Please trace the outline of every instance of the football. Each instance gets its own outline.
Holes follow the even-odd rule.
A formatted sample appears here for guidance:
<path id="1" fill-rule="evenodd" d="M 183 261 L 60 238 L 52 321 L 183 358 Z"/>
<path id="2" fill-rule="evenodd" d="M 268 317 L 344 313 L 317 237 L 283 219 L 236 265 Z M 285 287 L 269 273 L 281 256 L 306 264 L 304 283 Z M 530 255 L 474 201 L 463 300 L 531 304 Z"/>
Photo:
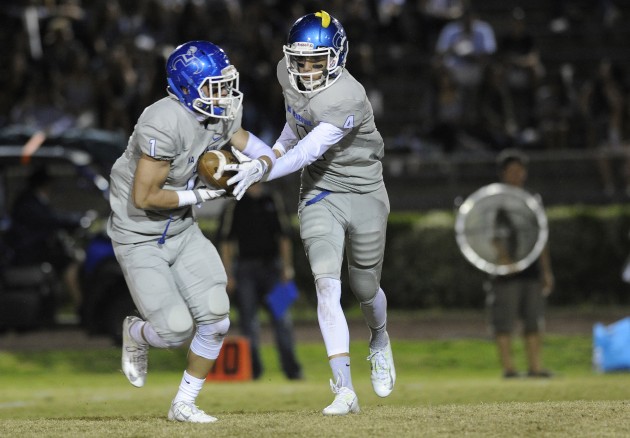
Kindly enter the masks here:
<path id="1" fill-rule="evenodd" d="M 203 184 L 212 189 L 225 189 L 227 194 L 231 195 L 233 190 L 234 186 L 228 186 L 227 181 L 237 172 L 231 171 L 224 172 L 223 169 L 226 164 L 239 164 L 238 160 L 232 152 L 228 150 L 212 150 L 204 153 L 199 157 L 197 168 L 198 176 Z"/>

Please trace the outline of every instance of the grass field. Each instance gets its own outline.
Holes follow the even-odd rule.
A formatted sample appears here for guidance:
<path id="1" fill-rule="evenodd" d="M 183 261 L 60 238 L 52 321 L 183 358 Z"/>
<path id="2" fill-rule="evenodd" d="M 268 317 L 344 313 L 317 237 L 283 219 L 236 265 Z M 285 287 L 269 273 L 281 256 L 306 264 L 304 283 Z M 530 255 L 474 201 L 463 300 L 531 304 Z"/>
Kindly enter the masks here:
<path id="1" fill-rule="evenodd" d="M 436 341 L 401 341 L 393 343 L 398 376 L 395 392 L 386 399 L 378 398 L 371 389 L 364 342 L 352 344 L 353 378 L 362 409 L 360 414 L 337 418 L 323 417 L 321 411 L 334 397 L 328 388 L 329 371 L 322 343 L 299 344 L 298 353 L 305 366 L 305 381 L 287 382 L 278 369 L 275 353 L 271 346 L 264 346 L 263 357 L 268 370 L 260 381 L 240 383 L 207 383 L 198 400 L 200 407 L 219 418 L 219 422 L 208 425 L 177 424 L 166 421 L 166 411 L 180 381 L 186 351 L 151 350 L 147 385 L 140 389 L 131 387 L 119 370 L 119 352 L 118 348 L 78 351 L 23 352 L 0 352 L 0 437 L 176 437 L 199 436 L 226 437 L 415 437 L 451 436 L 496 437 L 609 437 L 630 436 L 630 373 L 598 374 L 591 369 L 591 338 L 586 336 L 548 336 L 545 342 L 546 364 L 558 374 L 552 379 L 501 379 L 493 344 L 483 339 Z"/>

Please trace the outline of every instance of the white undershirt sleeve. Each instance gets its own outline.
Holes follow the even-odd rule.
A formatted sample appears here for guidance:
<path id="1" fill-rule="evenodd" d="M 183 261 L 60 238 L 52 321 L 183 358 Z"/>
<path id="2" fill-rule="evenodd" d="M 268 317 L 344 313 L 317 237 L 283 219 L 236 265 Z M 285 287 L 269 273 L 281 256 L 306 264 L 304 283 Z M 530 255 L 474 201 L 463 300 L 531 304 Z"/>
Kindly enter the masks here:
<path id="1" fill-rule="evenodd" d="M 288 123 L 285 123 L 284 127 L 279 137 L 276 141 L 272 148 L 273 150 L 277 150 L 280 152 L 280 156 L 284 155 L 287 151 L 291 149 L 298 143 L 299 139 L 294 133 L 291 129 Z"/>
<path id="2" fill-rule="evenodd" d="M 276 157 L 269 146 L 256 136 L 250 132 L 249 133 L 248 140 L 244 149 L 242 153 L 251 159 L 257 159 L 263 156 L 267 156 L 271 161 L 272 165 L 276 162 Z"/>
<path id="3" fill-rule="evenodd" d="M 273 180 L 288 175 L 309 165 L 319 158 L 332 146 L 338 143 L 351 129 L 344 130 L 328 123 L 322 122 L 315 127 L 311 132 L 302 139 L 291 149 L 287 151 L 285 155 L 278 159 L 265 180 Z"/>

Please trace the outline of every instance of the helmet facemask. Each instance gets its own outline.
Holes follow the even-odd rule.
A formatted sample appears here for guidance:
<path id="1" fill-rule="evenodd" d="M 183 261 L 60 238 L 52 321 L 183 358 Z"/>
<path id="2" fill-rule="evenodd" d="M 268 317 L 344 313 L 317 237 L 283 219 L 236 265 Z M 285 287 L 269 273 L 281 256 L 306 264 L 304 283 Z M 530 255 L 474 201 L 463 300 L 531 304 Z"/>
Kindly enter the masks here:
<path id="1" fill-rule="evenodd" d="M 206 77 L 199 85 L 196 90 L 199 97 L 195 98 L 192 103 L 192 108 L 196 111 L 209 117 L 231 119 L 235 117 L 242 103 L 243 95 L 239 88 L 239 74 L 233 65 L 231 65 L 222 70 L 222 75 L 218 76 Z M 207 95 L 204 89 L 207 88 Z"/>
<path id="2" fill-rule="evenodd" d="M 340 75 L 343 68 L 339 63 L 339 52 L 331 47 L 314 48 L 312 43 L 304 42 L 297 42 L 290 45 L 285 45 L 283 49 L 290 80 L 292 87 L 301 93 L 306 94 L 322 90 L 333 84 Z M 322 63 L 321 69 L 315 68 L 311 71 L 307 72 L 300 71 L 307 61 L 315 67 Z"/>

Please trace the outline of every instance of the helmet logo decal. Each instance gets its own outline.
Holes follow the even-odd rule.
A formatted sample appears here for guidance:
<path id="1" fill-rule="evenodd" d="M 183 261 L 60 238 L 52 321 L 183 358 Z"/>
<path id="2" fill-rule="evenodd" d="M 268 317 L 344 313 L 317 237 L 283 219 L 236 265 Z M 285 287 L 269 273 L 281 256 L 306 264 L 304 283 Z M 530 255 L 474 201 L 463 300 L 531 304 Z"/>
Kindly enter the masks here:
<path id="1" fill-rule="evenodd" d="M 322 27 L 327 28 L 329 27 L 331 21 L 331 17 L 330 16 L 327 12 L 322 10 L 322 11 L 315 13 L 315 16 L 320 17 L 322 20 Z"/>
<path id="2" fill-rule="evenodd" d="M 333 37 L 332 44 L 337 50 L 341 49 L 342 48 L 344 44 L 346 39 L 342 32 L 341 31 L 337 31 Z"/>
<path id="3" fill-rule="evenodd" d="M 194 46 L 191 46 L 188 50 L 186 54 L 179 55 L 173 60 L 171 65 L 171 69 L 177 70 L 177 64 L 180 63 L 182 64 L 184 68 L 192 65 L 196 69 L 192 74 L 199 74 L 203 69 L 203 62 L 198 58 L 195 55 L 198 49 Z"/>

